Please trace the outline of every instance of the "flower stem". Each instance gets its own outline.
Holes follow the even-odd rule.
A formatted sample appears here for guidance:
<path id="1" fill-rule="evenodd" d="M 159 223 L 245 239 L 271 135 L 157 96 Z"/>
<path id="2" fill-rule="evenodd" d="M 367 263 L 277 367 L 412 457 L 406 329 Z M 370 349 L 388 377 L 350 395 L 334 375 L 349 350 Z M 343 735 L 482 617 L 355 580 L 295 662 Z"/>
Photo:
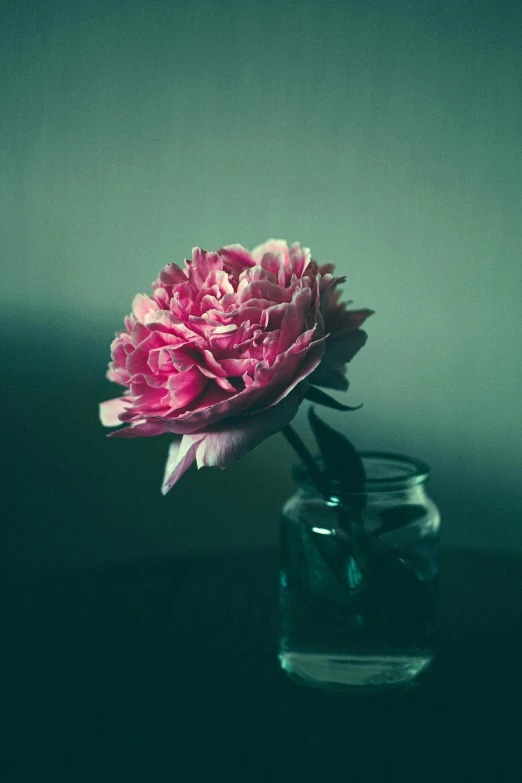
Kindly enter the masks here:
<path id="1" fill-rule="evenodd" d="M 282 429 L 282 433 L 304 464 L 311 478 L 322 495 L 327 499 L 330 494 L 325 484 L 323 476 L 312 455 L 301 438 L 289 423 Z"/>

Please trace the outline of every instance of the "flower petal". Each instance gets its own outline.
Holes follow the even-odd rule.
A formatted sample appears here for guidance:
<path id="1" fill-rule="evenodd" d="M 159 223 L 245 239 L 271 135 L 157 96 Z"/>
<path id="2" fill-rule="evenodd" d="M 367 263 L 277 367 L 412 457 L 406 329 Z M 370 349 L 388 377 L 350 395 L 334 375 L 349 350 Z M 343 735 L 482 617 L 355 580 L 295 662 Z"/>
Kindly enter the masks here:
<path id="1" fill-rule="evenodd" d="M 296 293 L 293 298 L 293 301 L 286 306 L 282 320 L 280 329 L 279 352 L 283 352 L 289 349 L 297 339 L 305 330 L 305 317 L 307 312 L 311 306 L 311 299 L 312 295 L 310 289 L 304 289 Z"/>
<path id="2" fill-rule="evenodd" d="M 162 284 L 172 286 L 187 282 L 187 275 L 176 263 L 170 263 L 163 268 L 160 273 L 160 280 Z"/>
<path id="3" fill-rule="evenodd" d="M 223 266 L 223 260 L 217 253 L 204 251 L 199 247 L 194 247 L 192 251 L 192 277 L 199 290 L 203 286 L 211 272 L 222 270 Z"/>
<path id="4" fill-rule="evenodd" d="M 190 404 L 193 400 L 201 394 L 208 382 L 207 378 L 200 372 L 198 368 L 194 368 L 185 372 L 180 372 L 169 376 L 167 383 L 167 387 L 170 393 L 170 404 L 172 410 L 183 408 Z"/>
<path id="5" fill-rule="evenodd" d="M 252 257 L 249 251 L 239 244 L 236 243 L 222 247 L 218 252 L 223 259 L 224 263 L 224 267 L 227 271 L 234 272 L 239 275 L 244 269 L 255 266 L 255 262 Z"/>
<path id="6" fill-rule="evenodd" d="M 128 438 L 141 437 L 152 437 L 165 433 L 165 426 L 163 420 L 156 418 L 146 421 L 147 420 L 142 420 L 134 422 L 129 426 L 119 429 L 109 433 L 108 437 Z"/>
<path id="7" fill-rule="evenodd" d="M 136 294 L 133 300 L 132 307 L 133 313 L 136 318 L 143 323 L 147 323 L 147 319 L 153 315 L 153 313 L 159 309 L 158 305 L 155 301 L 145 294 Z"/>
<path id="8" fill-rule="evenodd" d="M 259 413 L 226 419 L 215 425 L 205 433 L 204 438 L 197 444 L 196 455 L 198 468 L 205 466 L 217 466 L 223 469 L 229 466 L 268 437 L 282 430 L 295 416 L 302 398 L 300 391 L 295 390 L 279 403 Z"/>
<path id="9" fill-rule="evenodd" d="M 257 246 L 252 250 L 251 255 L 256 264 L 260 264 L 265 253 L 281 253 L 285 262 L 287 262 L 289 257 L 289 249 L 286 240 L 271 239 Z"/>
<path id="10" fill-rule="evenodd" d="M 164 496 L 181 477 L 195 460 L 196 454 L 196 448 L 198 444 L 206 435 L 196 435 L 186 435 L 181 438 L 176 438 L 170 445 L 164 473 L 164 477 L 161 491 Z"/>
<path id="11" fill-rule="evenodd" d="M 127 410 L 127 408 L 132 407 L 132 399 L 128 396 L 124 396 L 102 402 L 99 406 L 99 414 L 102 425 L 108 427 L 120 426 L 123 422 L 119 419 L 119 415 Z"/>

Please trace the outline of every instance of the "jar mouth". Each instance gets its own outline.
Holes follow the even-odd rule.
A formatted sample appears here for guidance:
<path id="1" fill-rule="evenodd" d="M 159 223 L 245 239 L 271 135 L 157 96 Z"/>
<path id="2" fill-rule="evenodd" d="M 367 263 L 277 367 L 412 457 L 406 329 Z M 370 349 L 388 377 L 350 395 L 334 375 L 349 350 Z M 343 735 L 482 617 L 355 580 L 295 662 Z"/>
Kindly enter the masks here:
<path id="1" fill-rule="evenodd" d="M 427 463 L 417 458 L 388 452 L 364 451 L 360 453 L 366 472 L 365 485 L 371 488 L 382 484 L 391 485 L 407 483 L 409 486 L 424 483 L 429 479 L 430 469 Z"/>
<path id="2" fill-rule="evenodd" d="M 371 451 L 359 451 L 365 470 L 366 478 L 364 483 L 365 493 L 350 493 L 343 489 L 341 483 L 335 479 L 331 479 L 326 475 L 326 481 L 333 495 L 338 494 L 354 496 L 358 494 L 369 494 L 379 492 L 385 492 L 399 491 L 426 483 L 429 479 L 430 469 L 427 463 L 417 458 L 389 452 Z M 310 476 L 300 463 L 294 469 L 294 479 L 300 484 L 313 485 Z M 319 464 L 323 461 L 318 457 Z"/>

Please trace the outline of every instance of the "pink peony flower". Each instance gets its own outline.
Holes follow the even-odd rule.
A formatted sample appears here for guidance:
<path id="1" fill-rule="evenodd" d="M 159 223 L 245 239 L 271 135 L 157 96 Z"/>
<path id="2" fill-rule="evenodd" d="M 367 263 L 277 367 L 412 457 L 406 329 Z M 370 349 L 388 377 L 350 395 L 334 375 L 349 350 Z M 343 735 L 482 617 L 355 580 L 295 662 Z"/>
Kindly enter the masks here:
<path id="1" fill-rule="evenodd" d="M 307 393 L 313 400 L 312 385 L 346 390 L 345 365 L 364 344 L 367 335 L 359 328 L 372 310 L 347 311 L 335 287 L 345 279 L 333 276 L 333 264 L 318 267 L 307 248 L 272 239 L 250 252 L 239 245 L 229 245 L 216 252 L 206 252 L 196 247 L 184 270 L 175 264 L 166 265 L 152 286 L 153 295 L 139 294 L 133 299 L 133 311 L 112 343 L 108 378 L 127 388 L 123 396 L 103 402 L 100 407 L 101 422 L 107 426 L 129 425 L 110 434 L 119 437 L 138 437 L 173 433 L 178 436 L 171 444 L 162 491 L 166 493 L 191 465 L 227 467 L 253 447 L 290 423 Z"/>

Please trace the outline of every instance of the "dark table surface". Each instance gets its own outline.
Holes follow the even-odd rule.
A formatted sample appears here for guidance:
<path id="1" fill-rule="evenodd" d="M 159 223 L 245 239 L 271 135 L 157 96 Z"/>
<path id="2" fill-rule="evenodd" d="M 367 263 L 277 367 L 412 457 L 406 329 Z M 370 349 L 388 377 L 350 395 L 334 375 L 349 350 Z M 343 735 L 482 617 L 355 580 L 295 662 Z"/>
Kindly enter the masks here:
<path id="1" fill-rule="evenodd" d="M 369 781 L 522 781 L 522 558 L 514 555 L 443 550 L 441 558 L 439 650 L 430 679 L 410 692 L 373 696 L 330 695 L 292 683 L 279 669 L 277 659 L 277 552 L 190 556 L 176 561 L 75 572 L 30 584 L 11 585 L 4 607 L 4 714 L 2 783 L 104 781 L 158 783 L 162 781 Z"/>

